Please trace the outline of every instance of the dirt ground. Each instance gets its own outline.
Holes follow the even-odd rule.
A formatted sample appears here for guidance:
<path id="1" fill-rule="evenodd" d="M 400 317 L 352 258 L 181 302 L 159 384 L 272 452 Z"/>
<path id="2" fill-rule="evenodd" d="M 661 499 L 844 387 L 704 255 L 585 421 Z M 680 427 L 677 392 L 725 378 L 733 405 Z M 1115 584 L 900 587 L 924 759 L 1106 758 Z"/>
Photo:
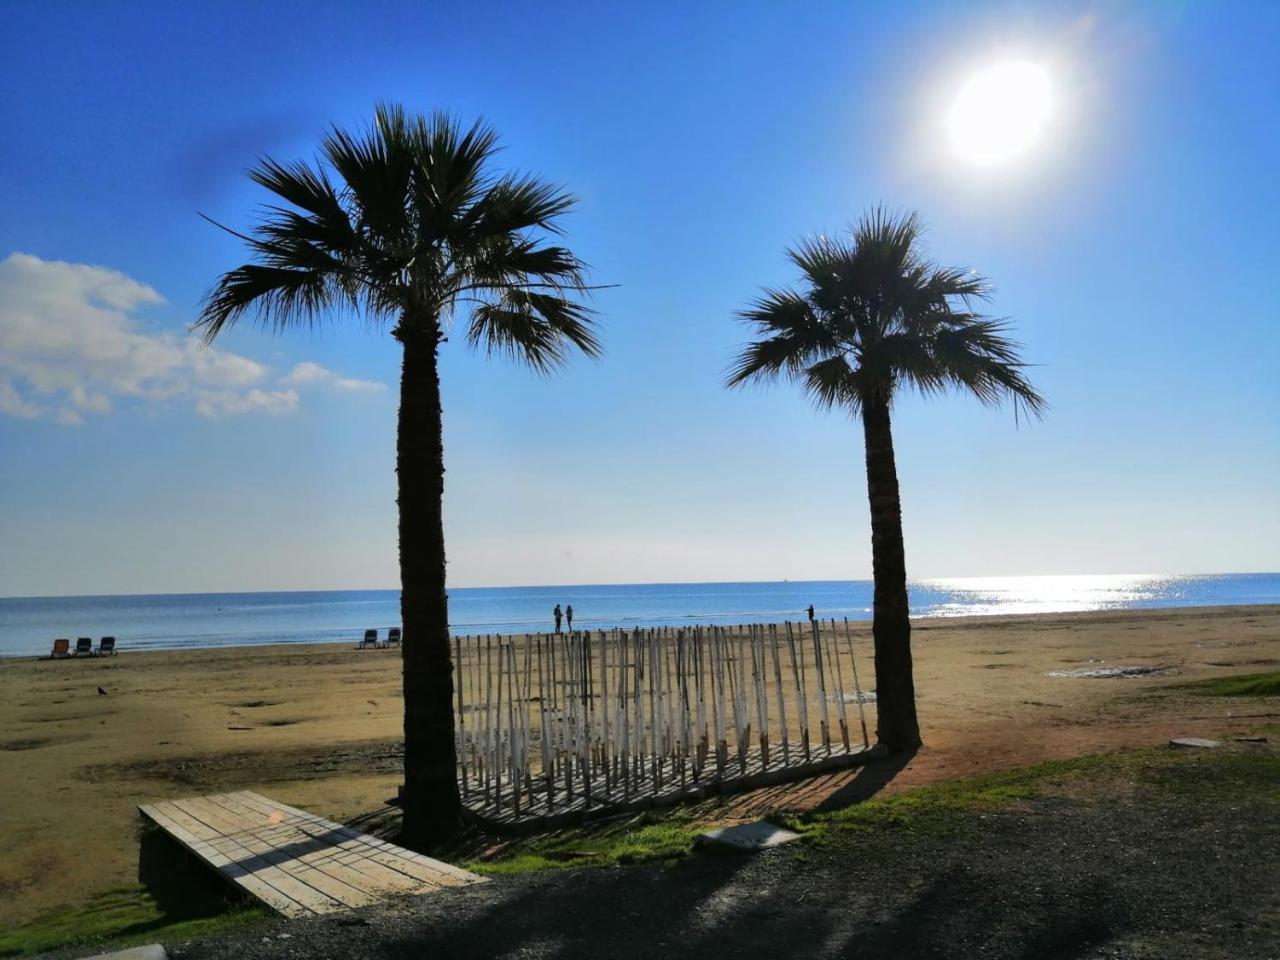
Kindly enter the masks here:
<path id="1" fill-rule="evenodd" d="M 1007 960 L 1274 960 L 1280 947 L 1280 914 L 1274 894 L 1280 833 L 1273 750 L 1234 746 L 1211 752 L 1165 751 L 1150 753 L 1146 769 L 1098 770 L 1068 790 L 1049 783 L 1033 798 L 928 817 L 884 818 L 871 827 L 830 830 L 820 841 L 783 846 L 761 854 L 695 854 L 668 864 L 553 870 L 374 905 L 340 919 L 300 923 L 276 919 L 215 937 L 169 944 L 183 960 L 323 960 L 415 960 L 422 957 L 570 960 L 574 958 L 841 957 L 874 960 L 922 957 Z"/>
<path id="2" fill-rule="evenodd" d="M 78 661 L 0 659 L 0 922 L 9 924 L 137 879 L 137 803 L 223 790 L 252 789 L 337 820 L 351 821 L 383 808 L 399 782 L 399 658 L 394 651 L 298 645 L 147 653 Z M 1280 606 L 923 620 L 914 624 L 917 688 L 926 745 L 890 782 L 889 791 L 1043 760 L 1161 742 L 1171 736 L 1242 733 L 1271 719 L 1256 705 L 1245 712 L 1233 701 L 1158 693 L 1173 681 L 1271 670 L 1280 659 Z M 718 805 L 709 815 L 728 821 L 769 810 L 809 808 L 848 788 L 853 773 L 747 794 Z M 1159 674 L 1115 680 L 1047 675 L 1098 666 L 1162 667 Z M 857 656 L 870 674 L 869 634 L 862 625 Z"/>

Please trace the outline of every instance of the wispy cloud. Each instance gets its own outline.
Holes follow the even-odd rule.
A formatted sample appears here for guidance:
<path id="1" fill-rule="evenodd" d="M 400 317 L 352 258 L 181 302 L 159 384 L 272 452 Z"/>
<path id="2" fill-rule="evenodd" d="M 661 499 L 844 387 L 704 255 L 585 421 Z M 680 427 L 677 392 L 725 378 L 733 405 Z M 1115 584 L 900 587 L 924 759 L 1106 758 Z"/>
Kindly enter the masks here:
<path id="1" fill-rule="evenodd" d="M 315 363 L 300 363 L 286 376 L 275 376 L 270 368 L 252 359 L 167 332 L 148 332 L 138 324 L 138 311 L 166 302 L 155 289 L 122 273 L 100 266 L 47 260 L 15 252 L 0 262 L 0 415 L 29 419 L 44 418 L 66 425 L 82 424 L 87 416 L 109 414 L 122 402 L 152 408 L 184 404 L 206 418 L 255 413 L 285 414 L 298 408 L 300 387 L 323 386 L 346 391 L 384 390 L 384 384 L 342 377 Z"/>
<path id="2" fill-rule="evenodd" d="M 294 386 L 313 385 L 323 385 L 347 392 L 374 392 L 386 389 L 386 385 L 380 382 L 348 378 L 343 377 L 314 362 L 304 361 L 296 365 L 289 374 L 279 380 L 281 384 Z"/>

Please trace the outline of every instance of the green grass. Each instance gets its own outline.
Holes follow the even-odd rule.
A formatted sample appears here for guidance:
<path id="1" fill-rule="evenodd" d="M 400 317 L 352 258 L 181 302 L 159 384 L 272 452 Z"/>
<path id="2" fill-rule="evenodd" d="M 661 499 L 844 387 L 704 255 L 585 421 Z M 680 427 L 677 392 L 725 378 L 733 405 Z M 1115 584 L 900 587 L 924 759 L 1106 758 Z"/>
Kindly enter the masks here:
<path id="1" fill-rule="evenodd" d="M 839 809 L 773 817 L 774 821 L 812 840 L 821 841 L 832 830 L 855 830 L 888 834 L 897 831 L 949 832 L 973 824 L 970 814 L 998 810 L 1043 794 L 1049 789 L 1074 780 L 1091 779 L 1133 770 L 1150 751 L 1133 751 L 1047 762 L 1033 766 L 966 779 L 939 783 L 883 798 L 874 798 Z"/>
<path id="2" fill-rule="evenodd" d="M 0 957 L 30 956 L 60 947 L 100 945 L 104 951 L 160 939 L 171 941 L 215 934 L 261 920 L 270 914 L 263 908 L 228 904 L 223 899 L 210 903 L 202 897 L 176 915 L 165 911 L 142 886 L 132 886 L 104 892 L 80 906 L 70 905 L 51 911 L 28 922 L 0 932 Z"/>
<path id="3" fill-rule="evenodd" d="M 999 811 L 1073 785 L 1087 785 L 1107 797 L 1110 784 L 1138 784 L 1173 791 L 1221 792 L 1225 798 L 1235 790 L 1263 790 L 1280 782 L 1280 756 L 1269 753 L 1174 751 L 1161 747 L 1059 760 L 973 778 L 935 784 L 888 797 L 874 798 L 839 809 L 770 817 L 775 823 L 801 833 L 808 841 L 821 844 L 838 834 L 856 831 L 890 841 L 904 831 L 943 835 L 980 827 L 982 821 L 972 815 Z M 496 856 L 467 863 L 466 868 L 485 875 L 508 875 L 568 867 L 609 866 L 650 861 L 672 862 L 690 853 L 695 836 L 705 828 L 684 811 L 654 813 L 606 827 L 580 827 L 513 843 Z"/>
<path id="4" fill-rule="evenodd" d="M 1269 697 L 1280 696 L 1280 671 L 1215 678 L 1173 685 L 1164 689 L 1183 691 L 1206 696 L 1235 697 Z"/>
<path id="5" fill-rule="evenodd" d="M 872 799 L 837 810 L 772 818 L 778 823 L 820 843 L 834 831 L 861 831 L 888 837 L 899 831 L 944 833 L 981 826 L 972 814 L 999 810 L 1049 794 L 1073 783 L 1093 786 L 1100 796 L 1107 796 L 1109 785 L 1136 784 L 1177 793 L 1221 796 L 1224 800 L 1246 794 L 1280 800 L 1280 755 L 1271 752 L 1173 751 L 1166 748 L 1147 748 L 1050 762 L 975 778 L 936 784 L 889 797 Z"/>
<path id="6" fill-rule="evenodd" d="M 618 823 L 594 827 L 588 826 L 564 830 L 551 835 L 516 841 L 495 857 L 466 863 L 465 868 L 483 875 L 512 875 L 547 869 L 609 866 L 654 861 L 672 861 L 688 855 L 695 837 L 703 828 L 695 825 L 687 814 L 676 812 L 664 815 L 647 814 Z"/>

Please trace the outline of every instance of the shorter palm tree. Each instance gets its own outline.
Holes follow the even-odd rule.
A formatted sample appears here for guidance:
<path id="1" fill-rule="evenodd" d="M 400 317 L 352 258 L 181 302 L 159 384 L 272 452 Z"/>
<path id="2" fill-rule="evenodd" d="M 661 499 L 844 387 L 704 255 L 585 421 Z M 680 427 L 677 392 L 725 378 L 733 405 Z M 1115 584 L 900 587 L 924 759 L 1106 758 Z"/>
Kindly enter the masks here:
<path id="1" fill-rule="evenodd" d="M 901 509 L 890 416 L 897 390 L 906 385 L 929 397 L 954 388 L 969 392 L 986 405 L 1008 400 L 1038 417 L 1046 403 L 1026 379 L 1016 344 L 1005 336 L 1007 324 L 972 311 L 975 303 L 989 298 L 989 283 L 970 271 L 937 267 L 920 252 L 922 227 L 916 214 L 895 217 L 878 208 L 861 219 L 847 240 L 818 237 L 789 250 L 789 259 L 802 272 L 802 291 L 769 289 L 739 316 L 761 336 L 742 350 L 726 379 L 730 386 L 785 377 L 799 383 L 821 408 L 841 407 L 862 420 L 871 521 L 874 588 L 873 619 L 879 741 L 895 751 L 914 750 L 921 742 L 915 702 Z"/>

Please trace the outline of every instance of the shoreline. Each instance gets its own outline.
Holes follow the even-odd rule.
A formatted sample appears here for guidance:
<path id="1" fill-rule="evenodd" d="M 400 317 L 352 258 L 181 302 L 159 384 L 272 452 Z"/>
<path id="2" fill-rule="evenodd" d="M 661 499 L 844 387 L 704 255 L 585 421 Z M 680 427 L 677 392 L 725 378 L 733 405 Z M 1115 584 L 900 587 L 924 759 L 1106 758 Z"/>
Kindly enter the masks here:
<path id="1" fill-rule="evenodd" d="M 386 650 L 355 650 L 350 644 L 295 644 L 129 651 L 117 656 L 61 660 L 6 656 L 0 663 L 0 903 L 0 925 L 135 882 L 138 873 L 137 804 L 234 790 L 251 790 L 338 822 L 392 814 L 387 804 L 401 781 L 403 714 L 401 658 Z M 916 688 L 925 746 L 891 781 L 886 792 L 1051 760 L 1166 742 L 1169 737 L 1244 735 L 1280 716 L 1277 703 L 1201 698 L 1168 690 L 1178 682 L 1280 669 L 1280 604 L 926 618 L 913 621 Z M 799 783 L 740 794 L 708 806 L 705 816 L 714 822 L 754 819 L 773 811 L 810 809 L 846 789 L 855 773 L 829 773 Z M 1160 674 L 1103 679 L 1059 675 L 1100 661 L 1123 666 L 1156 665 Z M 875 686 L 869 621 L 850 622 L 864 690 Z"/>
<path id="2" fill-rule="evenodd" d="M 1126 618 L 1158 619 L 1162 618 L 1217 617 L 1231 612 L 1244 615 L 1280 613 L 1280 602 L 1272 603 L 1100 608 L 1092 610 L 1049 611 L 1030 613 L 973 614 L 961 613 L 910 618 L 913 635 L 943 628 L 956 630 L 1047 625 L 1056 619 L 1069 620 L 1083 618 L 1100 624 Z M 144 655 L 186 655 L 225 650 L 295 650 L 309 652 L 338 648 L 353 649 L 359 638 L 354 636 L 323 641 L 310 640 L 152 646 L 129 648 L 127 639 L 117 639 L 117 654 Z M 56 658 L 43 654 L 0 652 L 0 664 L 10 661 L 29 662 L 92 661 L 100 658 L 93 656 Z M 686 621 L 619 628 L 629 631 L 636 629 L 691 629 L 709 624 L 691 618 Z M 480 632 L 449 635 L 465 637 L 500 636 L 519 640 L 551 634 L 551 630 L 512 633 Z M 853 634 L 870 633 L 873 620 L 869 617 L 847 620 Z M 780 625 L 788 621 L 745 621 L 714 625 L 730 629 L 749 624 Z M 842 632 L 845 618 L 836 618 Z M 790 623 L 804 623 L 804 617 L 798 617 Z M 602 628 L 591 628 L 593 632 L 602 632 Z M 603 628 L 606 633 L 615 628 Z"/>

